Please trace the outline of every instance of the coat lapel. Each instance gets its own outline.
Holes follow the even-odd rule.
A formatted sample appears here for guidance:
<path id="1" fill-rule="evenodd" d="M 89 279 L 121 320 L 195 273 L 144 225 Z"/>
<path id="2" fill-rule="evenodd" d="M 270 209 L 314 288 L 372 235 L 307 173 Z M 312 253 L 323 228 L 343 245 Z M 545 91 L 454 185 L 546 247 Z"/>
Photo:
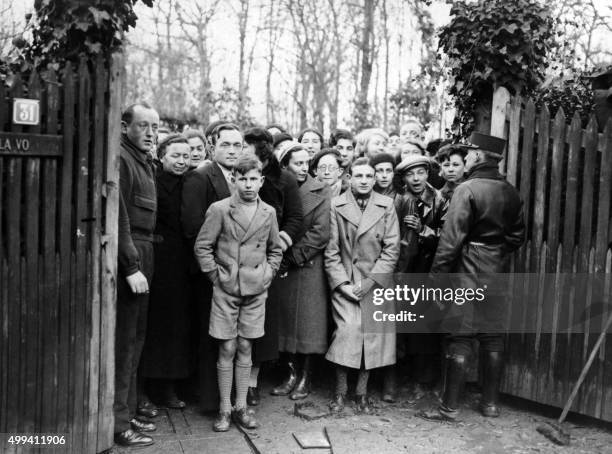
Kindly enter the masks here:
<path id="1" fill-rule="evenodd" d="M 383 218 L 385 212 L 385 208 L 389 203 L 385 203 L 385 199 L 389 199 L 387 197 L 379 195 L 373 191 L 371 194 L 370 199 L 364 211 L 357 231 L 356 238 L 358 238 L 365 233 L 375 225 Z"/>
<path id="2" fill-rule="evenodd" d="M 266 222 L 270 214 L 270 208 L 264 204 L 260 198 L 258 198 L 258 202 L 257 209 L 252 219 L 247 228 L 242 241 L 246 241 L 259 230 Z"/>
<path id="3" fill-rule="evenodd" d="M 340 195 L 336 203 L 336 209 L 339 214 L 355 226 L 358 227 L 360 223 L 362 217 L 362 213 L 357 205 L 357 203 L 352 195 L 351 191 L 346 191 L 345 193 Z"/>
<path id="4" fill-rule="evenodd" d="M 230 196 L 231 194 L 224 175 L 222 170 L 216 162 L 209 164 L 212 166 L 211 171 L 208 175 L 212 186 L 217 194 L 217 200 L 221 200 Z"/>
<path id="5" fill-rule="evenodd" d="M 229 214 L 231 218 L 235 221 L 238 226 L 237 236 L 242 237 L 247 231 L 250 223 L 249 220 L 244 213 L 238 206 L 238 202 L 235 196 L 231 196 L 230 203 L 230 207 Z"/>
<path id="6" fill-rule="evenodd" d="M 300 188 L 300 194 L 302 198 L 303 212 L 304 217 L 312 211 L 321 203 L 325 200 L 325 197 L 319 194 L 318 192 L 325 188 L 325 184 L 309 176 L 307 180 L 304 182 Z"/>

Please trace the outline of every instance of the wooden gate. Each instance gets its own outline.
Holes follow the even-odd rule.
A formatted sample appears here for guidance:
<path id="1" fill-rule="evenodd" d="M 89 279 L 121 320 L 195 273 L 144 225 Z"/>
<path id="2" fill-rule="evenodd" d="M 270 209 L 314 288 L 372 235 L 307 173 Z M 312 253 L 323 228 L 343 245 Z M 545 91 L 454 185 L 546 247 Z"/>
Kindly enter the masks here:
<path id="1" fill-rule="evenodd" d="M 69 64 L 58 73 L 34 74 L 25 82 L 16 74 L 0 85 L 0 313 L 2 332 L 0 355 L 0 433 L 40 433 L 65 435 L 68 452 L 93 454 L 112 447 L 113 426 L 115 281 L 117 249 L 119 107 L 121 103 L 118 63 L 110 68 L 101 60 L 80 62 L 77 68 Z M 40 125 L 17 126 L 13 121 L 14 98 L 40 99 Z"/>
<path id="2" fill-rule="evenodd" d="M 570 121 L 559 108 L 553 119 L 546 105 L 537 111 L 533 100 L 510 96 L 504 87 L 496 91 L 493 104 L 491 134 L 509 139 L 507 157 L 504 165 L 508 179 L 520 191 L 524 204 L 527 228 L 527 242 L 514 257 L 514 272 L 529 273 L 537 277 L 516 282 L 513 293 L 517 300 L 533 302 L 537 316 L 524 322 L 524 334 L 509 334 L 506 372 L 502 388 L 507 393 L 553 406 L 563 406 L 608 316 L 612 299 L 611 203 L 612 199 L 612 119 L 600 129 L 593 114 L 585 130 L 577 113 Z M 608 334 L 571 410 L 612 422 L 612 334 Z M 576 324 L 572 331 L 562 330 L 555 322 L 561 319 L 577 320 L 581 313 L 591 314 L 591 308 L 598 311 L 603 310 L 601 317 Z M 583 293 L 569 283 L 577 276 L 588 276 L 603 283 Z M 556 280 L 553 293 L 546 293 L 542 284 L 544 275 Z M 543 320 L 553 320 L 552 330 L 544 330 Z M 602 306 L 593 306 L 599 301 L 604 301 Z"/>

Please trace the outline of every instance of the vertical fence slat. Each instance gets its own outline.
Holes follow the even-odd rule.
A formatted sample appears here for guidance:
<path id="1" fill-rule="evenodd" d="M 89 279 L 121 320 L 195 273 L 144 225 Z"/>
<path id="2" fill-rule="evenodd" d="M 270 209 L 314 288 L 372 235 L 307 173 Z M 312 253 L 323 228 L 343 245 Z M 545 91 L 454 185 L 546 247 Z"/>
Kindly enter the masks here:
<path id="1" fill-rule="evenodd" d="M 109 112 L 106 123 L 107 127 L 105 155 L 107 156 L 105 172 L 105 191 L 104 206 L 105 224 L 104 228 L 105 234 L 101 254 L 102 267 L 101 292 L 101 329 L 105 334 L 101 340 L 101 363 L 106 365 L 100 375 L 100 403 L 103 407 L 103 411 L 99 412 L 98 425 L 99 429 L 98 438 L 98 453 L 112 444 L 112 430 L 103 430 L 102 428 L 111 427 L 113 420 L 112 407 L 113 401 L 115 358 L 114 346 L 116 301 L 117 263 L 118 239 L 119 167 L 120 111 L 122 100 L 121 82 L 124 64 L 123 56 L 116 54 L 113 58 L 109 76 Z"/>
<path id="2" fill-rule="evenodd" d="M 35 422 L 40 421 L 41 402 L 37 387 L 37 370 L 41 354 L 39 328 L 39 278 L 38 274 L 39 242 L 40 183 L 40 158 L 30 157 L 25 160 L 25 188 L 24 197 L 25 219 L 25 247 L 26 275 L 21 277 L 26 281 L 26 293 L 25 298 L 22 302 L 22 315 L 25 321 L 26 347 L 25 367 L 26 371 L 25 380 L 25 411 L 24 418 L 26 422 L 25 431 L 30 432 L 40 431 Z M 40 98 L 40 83 L 37 73 L 33 72 L 29 84 L 29 98 Z M 31 132 L 36 133 L 40 132 L 40 124 L 30 128 Z"/>
<path id="3" fill-rule="evenodd" d="M 44 302 L 41 309 L 42 314 L 43 344 L 44 349 L 42 370 L 39 375 L 42 389 L 42 431 L 48 432 L 57 431 L 57 412 L 58 360 L 59 338 L 58 327 L 59 319 L 58 315 L 60 306 L 56 264 L 56 233 L 57 211 L 57 159 L 46 159 L 43 164 L 42 180 L 43 184 L 43 207 L 42 214 L 44 227 L 41 238 L 42 244 L 44 268 L 43 288 Z M 47 77 L 43 108 L 45 115 L 45 133 L 54 135 L 58 133 L 59 94 L 57 77 L 55 71 L 50 71 Z"/>
<path id="4" fill-rule="evenodd" d="M 101 201 L 102 186 L 104 155 L 104 130 L 105 108 L 105 95 L 108 82 L 103 60 L 99 58 L 95 63 L 94 71 L 95 85 L 94 96 L 95 102 L 92 133 L 93 138 L 92 157 L 90 166 L 93 177 L 92 186 L 94 197 L 90 200 L 91 208 L 91 216 L 96 219 L 92 222 L 91 242 L 92 284 L 91 324 L 92 330 L 90 337 L 91 341 L 89 360 L 89 393 L 88 450 L 92 452 L 97 452 L 97 433 L 99 402 L 100 349 L 101 345 L 100 338 L 101 307 L 100 300 L 100 255 L 102 222 Z"/>
<path id="5" fill-rule="evenodd" d="M 58 432 L 67 434 L 71 428 L 72 410 L 68 407 L 73 395 L 73 382 L 71 370 L 72 360 L 70 356 L 71 352 L 70 312 L 71 300 L 71 255 L 73 228 L 72 216 L 72 188 L 74 116 L 75 85 L 72 65 L 68 63 L 63 71 L 62 84 L 62 111 L 63 153 L 61 167 L 61 180 L 59 208 L 59 222 L 58 237 L 59 241 L 60 281 L 59 341 L 58 356 L 58 414 L 61 418 L 58 422 Z"/>
<path id="6" fill-rule="evenodd" d="M 567 277 L 572 276 L 574 259 L 576 252 L 576 226 L 577 216 L 576 212 L 578 196 L 578 186 L 582 133 L 580 116 L 575 112 L 568 133 L 568 148 L 567 171 L 565 189 L 565 198 L 562 241 L 563 249 L 561 272 Z M 571 391 L 571 385 L 569 379 L 570 372 L 572 332 L 568 330 L 559 341 L 559 348 L 556 374 L 561 377 L 562 387 L 560 391 L 563 396 L 568 396 Z M 562 298 L 561 302 L 563 310 L 561 318 L 565 326 L 572 326 L 575 315 L 575 306 L 574 302 L 575 292 L 567 282 L 563 287 L 561 292 Z"/>
<path id="7" fill-rule="evenodd" d="M 582 178 L 582 193 L 581 204 L 579 208 L 580 224 L 577 271 L 582 274 L 591 272 L 593 215 L 595 183 L 594 178 L 596 166 L 598 134 L 598 126 L 594 115 L 592 115 L 588 124 L 584 138 L 585 147 L 584 152 L 584 162 Z M 587 321 L 580 326 L 583 330 L 581 336 L 576 336 L 578 342 L 572 348 L 577 350 L 572 356 L 572 361 L 570 375 L 570 379 L 573 383 L 578 377 L 582 366 L 586 360 L 588 353 L 590 326 L 588 322 L 590 311 L 591 296 L 588 292 L 586 296 L 581 299 L 579 295 L 576 299 L 576 312 Z M 587 407 L 588 385 L 582 388 L 578 396 L 576 408 L 582 411 Z"/>
<path id="8" fill-rule="evenodd" d="M 548 247 L 544 242 L 544 230 L 546 214 L 546 186 L 548 178 L 548 172 L 547 163 L 549 156 L 550 122 L 550 115 L 547 107 L 543 106 L 538 118 L 538 133 L 536 163 L 535 192 L 532 231 L 532 244 L 539 247 L 533 247 L 530 263 L 530 269 L 540 274 L 546 270 L 542 261 L 546 259 Z M 535 371 L 536 383 L 532 390 L 532 398 L 536 398 L 541 393 L 545 393 L 545 379 L 547 375 L 548 359 L 548 350 L 541 343 L 547 339 L 541 335 L 542 307 L 542 299 L 538 298 L 537 314 L 534 343 L 530 348 L 534 349 L 531 355 L 533 370 Z M 540 279 L 530 291 L 530 295 L 540 295 L 541 291 Z"/>
<path id="9" fill-rule="evenodd" d="M 507 152 L 507 180 L 516 187 L 518 175 L 517 175 L 519 160 L 519 149 L 520 127 L 521 103 L 521 97 L 515 96 L 510 104 L 509 117 L 508 143 Z"/>
<path id="10" fill-rule="evenodd" d="M 22 321 L 21 312 L 24 296 L 21 292 L 21 240 L 22 170 L 22 158 L 7 158 L 8 170 L 6 191 L 7 195 L 7 244 L 9 275 L 9 331 L 10 352 L 9 357 L 9 401 L 7 414 L 23 414 L 25 402 L 24 390 L 25 376 L 25 340 L 22 335 Z M 9 97 L 21 97 L 23 92 L 21 77 L 16 75 L 9 93 Z M 6 432 L 16 432 L 22 428 L 18 426 L 16 418 L 11 418 Z M 22 127 L 15 125 L 10 129 L 14 132 L 21 132 Z"/>
<path id="11" fill-rule="evenodd" d="M 524 204 L 525 224 L 527 228 L 527 235 L 531 239 L 532 227 L 532 210 L 531 203 L 532 181 L 533 157 L 533 147 L 535 130 L 536 114 L 536 106 L 530 98 L 527 102 L 524 114 L 524 124 L 522 150 L 520 185 L 519 183 L 520 194 Z"/>
<path id="12" fill-rule="evenodd" d="M 8 276 L 7 279 L 2 281 L 2 287 L 0 290 L 0 296 L 2 323 L 2 335 L 0 347 L 0 415 L 5 415 L 0 417 L 0 432 L 6 433 L 7 414 L 8 388 L 9 350 L 9 338 L 8 323 L 9 319 L 8 296 Z M 4 218 L 6 217 L 7 204 L 4 197 L 4 189 L 6 185 L 4 159 L 0 158 L 0 262 L 3 272 L 8 273 L 7 265 L 4 263 L 6 255 L 5 248 Z M 5 130 L 5 120 L 9 110 L 8 103 L 6 99 L 6 89 L 4 83 L 0 81 L 0 130 Z"/>
<path id="13" fill-rule="evenodd" d="M 90 115 L 89 111 L 90 87 L 90 76 L 86 60 L 81 60 L 78 70 L 79 87 L 78 92 L 77 128 L 78 138 L 76 153 L 75 191 L 76 265 L 76 299 L 73 308 L 75 322 L 75 363 L 74 374 L 76 378 L 75 382 L 74 419 L 75 434 L 79 440 L 73 439 L 75 446 L 85 449 L 88 411 L 84 410 L 87 406 L 88 369 L 85 364 L 89 356 L 89 344 L 86 340 L 88 319 L 88 310 L 82 301 L 87 301 L 88 289 L 87 255 L 90 238 L 90 221 L 91 217 L 88 212 L 89 154 Z"/>

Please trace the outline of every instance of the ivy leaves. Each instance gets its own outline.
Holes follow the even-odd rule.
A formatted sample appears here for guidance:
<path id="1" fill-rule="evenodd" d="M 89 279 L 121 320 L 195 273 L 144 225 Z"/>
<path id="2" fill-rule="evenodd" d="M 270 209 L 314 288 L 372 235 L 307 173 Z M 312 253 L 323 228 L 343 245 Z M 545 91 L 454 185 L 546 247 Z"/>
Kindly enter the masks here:
<path id="1" fill-rule="evenodd" d="M 495 86 L 504 85 L 512 91 L 520 93 L 534 88 L 543 80 L 547 62 L 547 55 L 554 42 L 554 21 L 548 8 L 533 0 L 480 0 L 474 3 L 463 0 L 453 3 L 451 10 L 452 19 L 450 24 L 442 29 L 439 36 L 439 47 L 447 56 L 447 72 L 450 77 L 451 85 L 449 92 L 454 97 L 457 114 L 454 126 L 459 135 L 467 136 L 474 127 L 474 109 L 480 103 L 490 102 L 489 98 Z"/>
<path id="2" fill-rule="evenodd" d="M 32 41 L 26 51 L 26 61 L 34 67 L 43 69 L 50 66 L 55 68 L 64 60 L 76 61 L 81 55 L 94 56 L 101 54 L 108 55 L 121 49 L 124 32 L 135 26 L 137 17 L 134 11 L 134 4 L 139 0 L 98 0 L 94 2 L 85 2 L 77 0 L 38 0 L 35 2 L 36 20 L 32 29 Z M 148 6 L 152 6 L 153 0 L 141 0 Z"/>

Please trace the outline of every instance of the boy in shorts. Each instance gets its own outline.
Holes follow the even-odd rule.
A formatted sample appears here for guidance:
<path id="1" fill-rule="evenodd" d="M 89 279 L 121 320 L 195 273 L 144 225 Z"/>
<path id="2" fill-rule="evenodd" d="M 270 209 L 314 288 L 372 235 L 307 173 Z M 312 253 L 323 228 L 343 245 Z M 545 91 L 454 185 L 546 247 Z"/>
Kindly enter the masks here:
<path id="1" fill-rule="evenodd" d="M 220 395 L 220 411 L 212 429 L 219 432 L 229 431 L 231 415 L 236 423 L 247 429 L 259 427 L 256 419 L 247 410 L 246 398 L 251 370 L 251 349 L 253 340 L 264 335 L 265 302 L 268 289 L 281 262 L 282 253 L 275 210 L 259 198 L 258 192 L 263 182 L 262 165 L 258 158 L 250 153 L 245 153 L 238 158 L 232 169 L 236 187 L 230 197 L 212 204 L 205 215 L 205 220 L 197 237 L 194 249 L 201 271 L 213 282 L 213 293 L 209 329 L 209 334 L 219 341 L 219 358 L 217 363 L 218 383 Z M 235 405 L 232 413 L 230 397 L 234 375 L 236 392 Z"/>

